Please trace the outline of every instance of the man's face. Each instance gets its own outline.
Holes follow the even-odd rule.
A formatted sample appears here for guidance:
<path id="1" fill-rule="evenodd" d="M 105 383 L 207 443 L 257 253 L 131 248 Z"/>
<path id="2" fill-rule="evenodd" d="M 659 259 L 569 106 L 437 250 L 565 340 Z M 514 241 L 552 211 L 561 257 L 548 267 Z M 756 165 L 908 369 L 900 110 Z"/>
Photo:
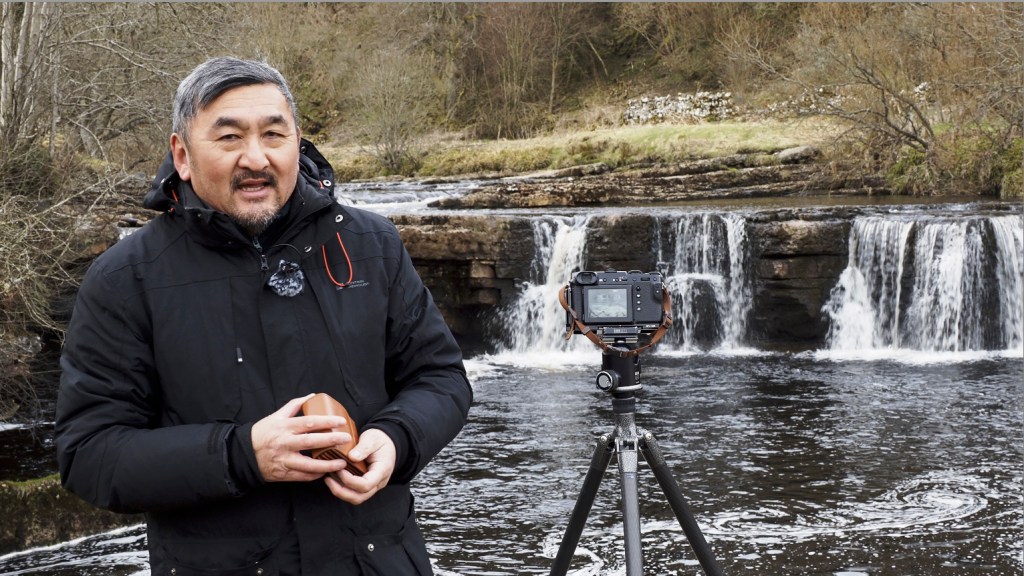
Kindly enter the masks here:
<path id="1" fill-rule="evenodd" d="M 277 87 L 270 83 L 233 88 L 221 94 L 190 121 L 188 145 L 177 133 L 171 135 L 171 147 L 176 168 L 182 179 L 191 183 L 197 195 L 209 206 L 230 216 L 251 234 L 261 233 L 294 192 L 297 180 L 300 132 L 295 124 L 287 100 Z"/>

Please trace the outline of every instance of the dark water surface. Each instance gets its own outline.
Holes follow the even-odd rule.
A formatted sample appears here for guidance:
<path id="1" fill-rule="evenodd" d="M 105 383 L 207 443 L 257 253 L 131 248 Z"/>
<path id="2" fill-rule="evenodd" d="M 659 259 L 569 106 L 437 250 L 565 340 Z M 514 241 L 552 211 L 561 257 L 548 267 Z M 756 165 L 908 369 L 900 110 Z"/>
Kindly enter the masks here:
<path id="1" fill-rule="evenodd" d="M 638 395 L 637 424 L 655 433 L 677 480 L 726 575 L 1021 575 L 1024 571 L 1024 361 L 1018 353 L 947 362 L 938 354 L 924 363 L 889 360 L 838 361 L 809 354 L 756 354 L 746 355 L 644 356 L 643 390 Z M 596 349 L 590 355 L 566 354 L 542 360 L 488 356 L 470 361 L 477 397 L 467 429 L 416 481 L 418 508 L 438 575 L 547 574 L 589 463 L 596 438 L 614 427 L 609 396 L 592 385 L 601 357 Z M 2 575 L 147 574 L 144 529 L 137 527 L 54 547 L 0 557 Z M 650 470 L 642 463 L 638 480 L 645 575 L 689 575 L 702 573 Z M 570 571 L 577 576 L 625 574 L 617 471 L 614 460 L 605 477 Z"/>

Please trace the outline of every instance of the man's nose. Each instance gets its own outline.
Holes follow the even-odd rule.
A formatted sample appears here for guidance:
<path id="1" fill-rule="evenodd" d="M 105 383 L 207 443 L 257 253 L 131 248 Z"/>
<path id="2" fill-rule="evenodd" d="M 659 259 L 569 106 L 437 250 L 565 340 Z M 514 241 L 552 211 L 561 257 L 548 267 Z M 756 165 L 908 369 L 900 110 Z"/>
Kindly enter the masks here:
<path id="1" fill-rule="evenodd" d="M 239 161 L 239 167 L 257 171 L 265 170 L 269 165 L 269 161 L 262 144 L 259 138 L 247 138 L 246 145 L 242 155 Z"/>

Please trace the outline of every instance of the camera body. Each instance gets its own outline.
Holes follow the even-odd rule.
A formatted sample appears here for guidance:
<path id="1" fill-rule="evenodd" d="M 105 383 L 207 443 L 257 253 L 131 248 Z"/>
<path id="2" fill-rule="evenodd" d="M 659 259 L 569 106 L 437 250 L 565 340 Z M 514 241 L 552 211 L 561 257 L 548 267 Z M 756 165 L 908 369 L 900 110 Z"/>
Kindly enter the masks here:
<path id="1" fill-rule="evenodd" d="M 665 286 L 660 272 L 620 271 L 609 271 L 603 272 L 581 271 L 569 282 L 566 295 L 570 309 L 575 311 L 577 318 L 605 341 L 620 339 L 633 342 L 642 335 L 655 333 L 665 320 L 666 313 L 664 296 Z M 567 310 L 566 319 L 566 328 L 576 334 L 583 334 Z"/>

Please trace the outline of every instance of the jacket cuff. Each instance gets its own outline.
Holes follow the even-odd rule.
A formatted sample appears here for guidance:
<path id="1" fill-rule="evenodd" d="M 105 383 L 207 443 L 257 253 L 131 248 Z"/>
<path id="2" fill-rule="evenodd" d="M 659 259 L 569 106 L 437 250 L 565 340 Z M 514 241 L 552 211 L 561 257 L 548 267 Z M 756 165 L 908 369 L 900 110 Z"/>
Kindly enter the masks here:
<path id="1" fill-rule="evenodd" d="M 229 471 L 234 482 L 241 491 L 247 491 L 264 483 L 256 458 L 251 438 L 253 422 L 234 427 L 227 440 Z"/>
<path id="2" fill-rule="evenodd" d="M 413 445 L 409 434 L 401 424 L 388 420 L 379 420 L 367 424 L 364 429 L 376 429 L 380 430 L 389 436 L 395 445 L 396 453 L 395 467 L 389 483 L 394 484 L 405 484 L 409 482 L 416 468 L 416 460 L 413 456 Z"/>

